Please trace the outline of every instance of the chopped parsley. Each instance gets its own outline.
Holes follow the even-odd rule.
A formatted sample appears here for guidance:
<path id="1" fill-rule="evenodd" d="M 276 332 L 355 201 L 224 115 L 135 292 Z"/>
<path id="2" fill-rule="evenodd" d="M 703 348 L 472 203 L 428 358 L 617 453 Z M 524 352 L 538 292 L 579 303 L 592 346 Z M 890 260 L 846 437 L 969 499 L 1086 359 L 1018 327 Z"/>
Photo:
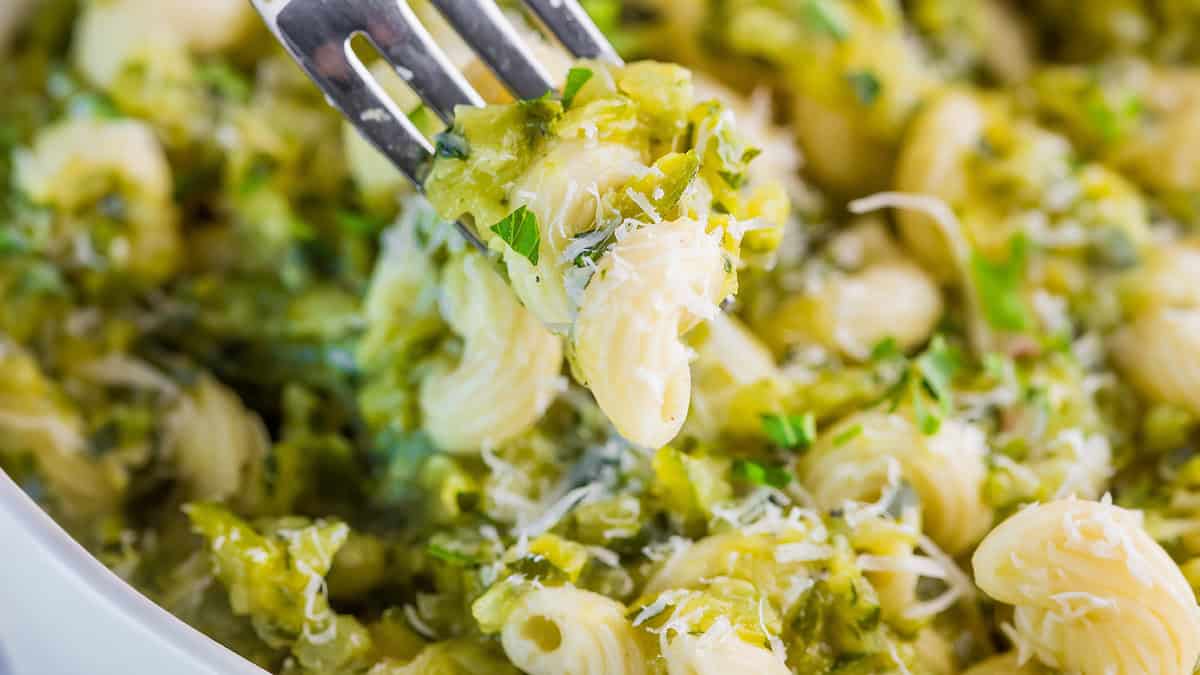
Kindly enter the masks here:
<path id="1" fill-rule="evenodd" d="M 751 483 L 778 488 L 782 488 L 788 485 L 792 479 L 792 475 L 784 466 L 764 464 L 750 460 L 739 460 L 734 463 L 732 470 L 734 477 Z"/>
<path id="2" fill-rule="evenodd" d="M 1144 105 L 1140 97 L 1131 94 L 1119 103 L 1112 103 L 1098 90 L 1094 95 L 1089 97 L 1084 106 L 1084 112 L 1090 124 L 1103 143 L 1109 143 L 1118 140 L 1134 129 L 1141 118 L 1144 110 Z"/>
<path id="3" fill-rule="evenodd" d="M 226 100 L 243 103 L 249 101 L 251 94 L 252 88 L 246 77 L 227 63 L 218 61 L 201 65 L 197 70 L 197 78 L 209 87 L 214 94 Z"/>
<path id="4" fill-rule="evenodd" d="M 465 159 L 469 156 L 470 150 L 469 142 L 463 135 L 453 130 L 448 130 L 437 134 L 436 139 L 435 153 L 438 157 L 456 159 Z"/>
<path id="5" fill-rule="evenodd" d="M 863 428 L 861 424 L 854 424 L 835 435 L 832 440 L 835 447 L 839 447 L 859 436 L 863 432 Z"/>
<path id="6" fill-rule="evenodd" d="M 877 362 L 892 361 L 903 357 L 904 355 L 900 349 L 897 342 L 894 337 L 888 336 L 875 344 L 870 354 L 870 360 Z"/>
<path id="7" fill-rule="evenodd" d="M 582 88 L 593 76 L 593 71 L 587 68 L 573 67 L 568 71 L 565 84 L 562 93 L 561 101 L 564 109 L 570 108 L 576 96 Z"/>
<path id="8" fill-rule="evenodd" d="M 882 91 L 882 84 L 876 75 L 867 69 L 848 73 L 846 78 L 858 102 L 865 106 L 870 106 L 876 101 Z"/>
<path id="9" fill-rule="evenodd" d="M 464 567 L 470 567 L 477 566 L 482 563 L 472 556 L 440 546 L 436 544 L 430 543 L 427 547 L 427 553 L 432 557 L 455 566 Z"/>
<path id="10" fill-rule="evenodd" d="M 808 22 L 816 31 L 826 34 L 838 41 L 842 41 L 849 37 L 850 31 L 848 18 L 844 14 L 831 0 L 808 0 L 804 6 L 805 17 Z"/>
<path id="11" fill-rule="evenodd" d="M 941 422 L 941 418 L 936 411 L 929 409 L 925 396 L 918 387 L 912 393 L 913 408 L 919 430 L 925 435 L 932 435 L 937 433 L 940 428 Z"/>
<path id="12" fill-rule="evenodd" d="M 513 251 L 529 260 L 531 264 L 536 265 L 539 260 L 540 232 L 536 216 L 523 205 L 522 205 L 489 229 L 502 238 Z"/>
<path id="13" fill-rule="evenodd" d="M 346 231 L 359 235 L 373 235 L 382 231 L 389 223 L 386 219 L 372 218 L 367 215 L 358 213 L 348 209 L 339 209 L 333 216 L 338 225 Z"/>
<path id="14" fill-rule="evenodd" d="M 957 349 L 947 343 L 940 334 L 933 339 L 928 349 L 915 360 L 914 367 L 918 377 L 909 378 L 909 386 L 914 412 L 918 426 L 925 435 L 935 434 L 940 428 L 942 417 L 951 413 L 953 406 L 953 396 L 952 381 L 962 365 L 961 355 Z M 930 407 L 927 401 L 927 394 L 932 396 L 938 406 Z"/>
<path id="15" fill-rule="evenodd" d="M 952 404 L 952 382 L 955 375 L 961 366 L 961 356 L 958 351 L 946 343 L 945 339 L 940 335 L 933 338 L 929 349 L 916 359 L 916 366 L 926 385 L 933 394 L 943 409 L 948 411 Z"/>
<path id="16" fill-rule="evenodd" d="M 762 415 L 762 427 L 764 432 L 772 442 L 781 447 L 791 449 L 803 449 L 809 447 L 814 441 L 816 437 L 816 425 L 814 415 L 810 412 L 799 415 L 789 415 L 767 414 Z"/>
<path id="17" fill-rule="evenodd" d="M 1026 329 L 1030 322 L 1028 309 L 1022 294 L 1022 288 L 1028 244 L 1024 236 L 1018 235 L 1012 239 L 1008 260 L 999 263 L 993 262 L 976 252 L 972 253 L 970 264 L 971 278 L 978 291 L 986 319 L 991 326 L 999 330 L 1018 332 Z"/>

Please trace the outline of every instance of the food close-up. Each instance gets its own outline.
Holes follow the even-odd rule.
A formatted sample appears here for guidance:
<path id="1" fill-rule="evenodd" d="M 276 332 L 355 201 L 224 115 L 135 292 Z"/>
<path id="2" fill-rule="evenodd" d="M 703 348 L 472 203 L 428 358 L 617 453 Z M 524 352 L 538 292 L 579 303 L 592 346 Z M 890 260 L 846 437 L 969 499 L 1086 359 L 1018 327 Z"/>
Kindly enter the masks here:
<path id="1" fill-rule="evenodd" d="M 0 493 L 33 502 L 119 582 L 266 674 L 292 675 L 1194 675 L 1200 652 L 1200 0 L 339 0 L 0 0 Z M 297 22 L 304 4 L 368 23 L 309 53 L 296 38 L 334 25 Z M 368 22 L 386 7 L 419 29 L 425 44 Z M 519 45 L 537 77 L 513 86 L 513 59 L 495 57 L 504 44 Z M 601 50 L 589 54 L 558 29 L 555 11 L 569 14 Z M 4 618 L 26 611 L 0 602 L 0 674 L 6 675 Z M 369 94 L 387 103 L 356 112 L 351 98 Z M 431 62 L 447 69 L 446 87 L 426 80 Z M 18 536 L 3 557 L 34 556 Z M 467 33 L 495 22 L 489 46 Z M 427 48 L 439 58 L 402 63 Z"/>

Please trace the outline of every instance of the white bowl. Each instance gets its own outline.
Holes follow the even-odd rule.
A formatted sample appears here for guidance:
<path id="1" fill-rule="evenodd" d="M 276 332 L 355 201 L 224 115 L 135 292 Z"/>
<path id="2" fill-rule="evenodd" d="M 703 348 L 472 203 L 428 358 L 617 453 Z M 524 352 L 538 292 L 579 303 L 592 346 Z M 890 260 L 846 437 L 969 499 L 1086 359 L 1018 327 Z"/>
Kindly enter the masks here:
<path id="1" fill-rule="evenodd" d="M 7 475 L 0 471 L 0 538 L 5 550 L 0 553 L 0 675 L 263 675 L 267 673 L 160 608 L 98 562 L 37 506 Z"/>

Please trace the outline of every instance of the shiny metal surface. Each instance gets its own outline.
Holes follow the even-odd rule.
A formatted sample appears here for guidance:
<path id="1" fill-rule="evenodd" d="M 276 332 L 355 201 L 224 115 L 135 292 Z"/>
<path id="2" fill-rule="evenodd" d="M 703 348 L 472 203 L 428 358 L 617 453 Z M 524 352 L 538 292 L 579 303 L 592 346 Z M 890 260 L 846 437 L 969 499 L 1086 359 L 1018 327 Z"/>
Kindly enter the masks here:
<path id="1" fill-rule="evenodd" d="M 457 105 L 483 105 L 483 100 L 438 47 L 404 0 L 251 0 L 270 29 L 335 106 L 362 135 L 420 189 L 435 149 L 382 89 L 350 47 L 352 37 L 364 35 L 432 111 L 449 124 Z M 436 8 L 517 98 L 534 98 L 551 90 L 554 86 L 493 0 L 431 0 Z M 541 22 L 577 57 L 621 61 L 576 0 L 525 0 Z M 487 250 L 471 229 L 457 222 L 458 231 L 480 250 Z"/>
<path id="2" fill-rule="evenodd" d="M 611 45 L 576 0 L 524 0 L 527 6 L 573 55 L 579 58 L 593 58 L 617 64 L 623 63 Z"/>
<path id="3" fill-rule="evenodd" d="M 430 0 L 465 41 L 517 98 L 524 99 L 536 98 L 553 89 L 554 85 L 546 71 L 520 42 L 520 38 L 500 9 L 492 0 Z"/>

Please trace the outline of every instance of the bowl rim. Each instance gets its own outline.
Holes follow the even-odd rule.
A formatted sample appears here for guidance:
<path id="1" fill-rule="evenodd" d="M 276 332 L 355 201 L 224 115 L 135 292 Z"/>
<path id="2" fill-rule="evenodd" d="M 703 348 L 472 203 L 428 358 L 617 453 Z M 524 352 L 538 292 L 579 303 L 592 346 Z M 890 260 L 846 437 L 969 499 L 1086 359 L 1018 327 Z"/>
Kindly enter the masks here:
<path id="1" fill-rule="evenodd" d="M 195 664 L 216 673 L 234 675 L 267 675 L 265 671 L 165 610 L 102 564 L 68 534 L 4 472 L 0 469 L 0 510 L 8 514 L 39 548 L 40 552 L 49 554 L 61 564 L 61 570 L 102 600 L 112 614 L 121 616 L 191 658 Z"/>

